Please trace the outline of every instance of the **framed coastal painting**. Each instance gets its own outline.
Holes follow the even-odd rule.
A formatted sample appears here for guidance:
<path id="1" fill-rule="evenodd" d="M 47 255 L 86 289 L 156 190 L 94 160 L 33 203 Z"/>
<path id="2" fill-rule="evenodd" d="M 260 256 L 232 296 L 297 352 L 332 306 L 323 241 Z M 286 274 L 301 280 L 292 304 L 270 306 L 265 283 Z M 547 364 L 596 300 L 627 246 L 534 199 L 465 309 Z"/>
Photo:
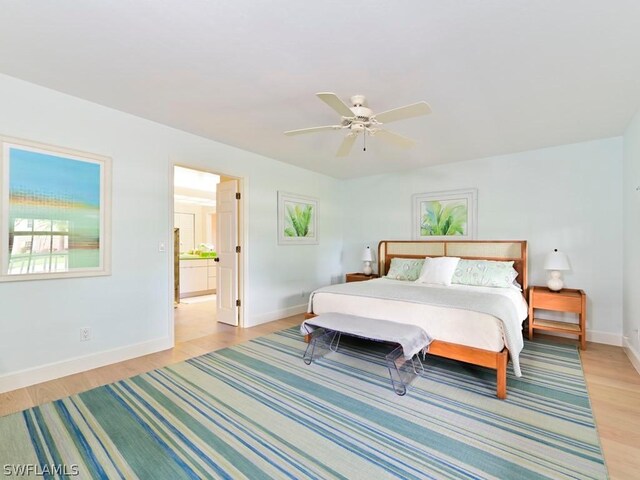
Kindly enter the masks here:
<path id="1" fill-rule="evenodd" d="M 433 240 L 454 239 L 467 240 L 476 238 L 477 220 L 477 189 L 466 189 L 417 194 L 413 195 L 413 240 Z"/>
<path id="2" fill-rule="evenodd" d="M 278 191 L 278 244 L 283 245 L 293 245 L 318 244 L 317 220 L 318 218 L 318 203 L 316 199 L 294 194 Z"/>
<path id="3" fill-rule="evenodd" d="M 111 162 L 108 157 L 6 137 L 0 138 L 0 281 L 9 281 L 110 275 L 110 182 Z"/>

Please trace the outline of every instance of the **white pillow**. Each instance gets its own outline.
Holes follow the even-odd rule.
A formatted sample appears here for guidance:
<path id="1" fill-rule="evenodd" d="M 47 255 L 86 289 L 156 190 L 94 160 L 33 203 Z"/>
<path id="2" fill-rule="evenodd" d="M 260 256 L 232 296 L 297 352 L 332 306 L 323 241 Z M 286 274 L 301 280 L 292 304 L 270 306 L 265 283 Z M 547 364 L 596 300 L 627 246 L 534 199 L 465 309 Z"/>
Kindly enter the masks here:
<path id="1" fill-rule="evenodd" d="M 415 282 L 418 283 L 439 284 L 448 286 L 451 285 L 452 279 L 460 258 L 456 257 L 437 257 L 433 258 L 427 257 L 424 264 L 419 277 Z"/>

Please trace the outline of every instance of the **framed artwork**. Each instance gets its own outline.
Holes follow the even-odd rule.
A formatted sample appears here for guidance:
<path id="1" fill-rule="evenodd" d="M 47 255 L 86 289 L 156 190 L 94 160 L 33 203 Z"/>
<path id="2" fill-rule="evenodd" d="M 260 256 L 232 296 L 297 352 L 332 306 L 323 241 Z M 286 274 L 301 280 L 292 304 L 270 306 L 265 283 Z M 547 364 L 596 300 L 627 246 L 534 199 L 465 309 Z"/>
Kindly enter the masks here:
<path id="1" fill-rule="evenodd" d="M 477 226 L 477 189 L 465 189 L 418 194 L 413 195 L 413 240 L 431 240 L 454 239 L 467 240 L 476 238 Z"/>
<path id="2" fill-rule="evenodd" d="M 318 203 L 316 199 L 294 194 L 278 191 L 278 244 L 283 245 L 318 244 L 317 228 L 318 208 Z"/>
<path id="3" fill-rule="evenodd" d="M 110 275 L 110 187 L 111 160 L 107 157 L 12 138 L 0 137 L 0 281 L 8 281 Z"/>

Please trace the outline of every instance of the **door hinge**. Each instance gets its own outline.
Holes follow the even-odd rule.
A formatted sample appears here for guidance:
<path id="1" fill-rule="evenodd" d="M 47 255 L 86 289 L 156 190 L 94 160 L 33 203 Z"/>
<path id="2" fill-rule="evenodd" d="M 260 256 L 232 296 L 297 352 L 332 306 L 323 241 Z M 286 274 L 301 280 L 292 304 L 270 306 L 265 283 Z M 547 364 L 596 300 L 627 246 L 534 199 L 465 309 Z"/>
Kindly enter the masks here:
<path id="1" fill-rule="evenodd" d="M 237 299 L 239 300 L 236 300 L 236 306 L 239 307 L 241 306 L 241 300 Z"/>
<path id="2" fill-rule="evenodd" d="M 241 198 L 241 194 L 240 192 L 236 192 L 235 196 L 236 200 L 240 200 Z"/>
<path id="3" fill-rule="evenodd" d="M 236 250 L 235 248 L 236 253 L 241 253 L 241 246 L 236 246 Z"/>

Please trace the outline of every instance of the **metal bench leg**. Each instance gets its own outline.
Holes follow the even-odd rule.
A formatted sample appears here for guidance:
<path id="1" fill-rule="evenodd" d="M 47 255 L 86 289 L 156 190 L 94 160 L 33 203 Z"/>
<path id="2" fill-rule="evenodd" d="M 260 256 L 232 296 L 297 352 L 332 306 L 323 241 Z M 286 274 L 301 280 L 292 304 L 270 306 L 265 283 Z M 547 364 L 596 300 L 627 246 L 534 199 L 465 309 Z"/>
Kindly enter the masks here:
<path id="1" fill-rule="evenodd" d="M 307 346 L 303 355 L 303 360 L 305 364 L 309 365 L 312 363 L 314 351 L 315 351 L 315 346 L 317 338 L 313 335 L 311 340 L 307 345 Z M 311 352 L 308 351 L 311 350 Z"/>
<path id="2" fill-rule="evenodd" d="M 314 331 L 311 335 L 311 339 L 307 346 L 303 355 L 303 360 L 305 364 L 310 365 L 313 361 L 323 357 L 327 353 L 330 351 L 336 351 L 339 343 L 340 336 L 339 332 L 328 330 L 322 330 L 318 331 Z M 335 347 L 333 346 L 335 342 Z"/>
<path id="3" fill-rule="evenodd" d="M 403 382 L 396 365 L 392 366 L 388 365 L 388 367 L 391 383 L 392 388 L 396 394 L 400 396 L 404 396 L 407 390 L 406 386 Z"/>
<path id="4" fill-rule="evenodd" d="M 424 375 L 425 369 L 424 371 L 424 366 L 421 360 L 420 359 L 418 354 L 417 354 L 412 358 L 412 362 L 414 373 L 419 376 L 420 376 Z"/>
<path id="5" fill-rule="evenodd" d="M 339 342 L 340 342 L 342 333 L 337 331 L 333 333 L 335 334 L 334 335 L 329 346 L 330 350 L 335 352 L 338 350 Z M 334 347 L 334 343 L 335 341 L 335 345 Z"/>
<path id="6" fill-rule="evenodd" d="M 402 350 L 402 347 L 398 347 L 385 357 L 390 378 L 392 388 L 397 395 L 401 396 L 405 395 L 407 391 L 407 387 L 416 377 L 424 374 L 424 367 L 418 355 L 414 355 L 410 360 L 405 360 Z"/>

